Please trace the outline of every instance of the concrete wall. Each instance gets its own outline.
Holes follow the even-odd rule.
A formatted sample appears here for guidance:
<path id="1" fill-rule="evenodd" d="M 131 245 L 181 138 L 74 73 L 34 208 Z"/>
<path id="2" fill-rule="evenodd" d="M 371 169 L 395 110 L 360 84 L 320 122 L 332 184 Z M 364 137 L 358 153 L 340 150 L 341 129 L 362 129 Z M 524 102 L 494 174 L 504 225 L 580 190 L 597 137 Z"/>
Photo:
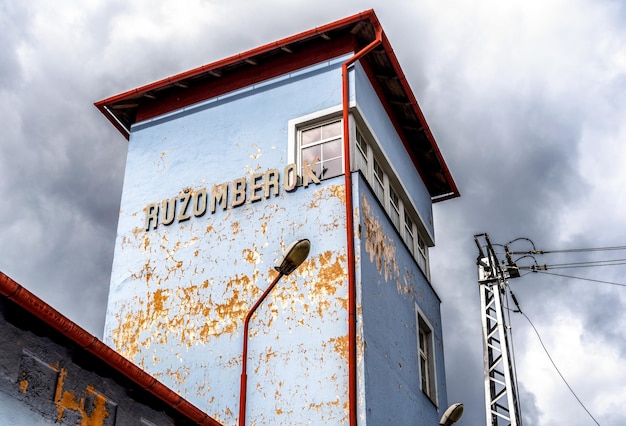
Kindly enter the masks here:
<path id="1" fill-rule="evenodd" d="M 308 238 L 313 246 L 308 260 L 292 275 L 283 279 L 257 312 L 251 324 L 248 363 L 248 418 L 251 424 L 347 424 L 348 416 L 347 275 L 344 180 L 341 176 L 287 192 L 282 186 L 290 156 L 289 120 L 341 106 L 341 62 L 346 58 L 340 58 L 133 126 L 130 142 L 104 336 L 107 343 L 223 424 L 237 423 L 243 322 L 247 312 L 275 275 L 272 267 L 286 246 L 298 238 Z M 420 393 L 414 302 L 418 303 L 435 329 L 437 340 L 437 371 L 440 406 L 446 402 L 438 299 L 358 173 L 354 173 L 357 223 L 357 260 L 359 303 L 359 416 L 364 424 L 412 424 L 416 415 L 430 421 L 437 417 L 437 408 Z M 351 73 L 352 98 L 381 145 L 432 236 L 432 209 L 427 192 L 360 67 Z M 247 201 L 238 206 L 227 205 L 197 216 L 189 206 L 188 216 L 174 217 L 171 224 L 154 226 L 155 203 L 170 199 L 199 201 L 205 188 L 209 197 L 214 185 L 227 183 L 231 194 L 244 177 L 248 183 Z M 280 174 L 279 194 L 266 196 L 261 185 L 258 200 L 251 202 L 250 188 L 257 173 L 260 183 Z"/>
<path id="2" fill-rule="evenodd" d="M 342 177 L 287 192 L 281 188 L 279 195 L 209 213 L 145 231 L 146 206 L 184 193 L 195 194 L 212 186 L 276 168 L 281 175 L 288 159 L 288 120 L 341 104 L 340 59 L 216 99 L 163 118 L 135 125 L 131 134 L 104 337 L 106 342 L 223 424 L 235 424 L 238 417 L 240 361 L 243 321 L 247 312 L 275 275 L 272 267 L 286 246 L 298 238 L 308 238 L 313 246 L 308 260 L 294 273 L 282 281 L 257 312 L 251 324 L 248 369 L 248 419 L 255 424 L 342 424 L 347 420 L 347 363 L 345 205 Z"/>
<path id="3" fill-rule="evenodd" d="M 359 272 L 360 308 L 362 324 L 363 382 L 366 390 L 364 398 L 367 423 L 371 425 L 394 424 L 417 424 L 432 425 L 437 424 L 442 412 L 447 406 L 440 307 L 439 299 L 372 193 L 359 174 L 358 177 L 358 200 L 361 235 L 359 250 L 361 260 Z M 433 328 L 438 397 L 436 406 L 420 389 L 416 312 L 416 303 Z"/>
<path id="4" fill-rule="evenodd" d="M 70 342 L 58 333 L 11 302 L 0 296 L 0 424 L 13 426 L 70 425 L 112 426 L 185 424 L 163 404 L 140 389 L 129 385 L 121 375 Z"/>

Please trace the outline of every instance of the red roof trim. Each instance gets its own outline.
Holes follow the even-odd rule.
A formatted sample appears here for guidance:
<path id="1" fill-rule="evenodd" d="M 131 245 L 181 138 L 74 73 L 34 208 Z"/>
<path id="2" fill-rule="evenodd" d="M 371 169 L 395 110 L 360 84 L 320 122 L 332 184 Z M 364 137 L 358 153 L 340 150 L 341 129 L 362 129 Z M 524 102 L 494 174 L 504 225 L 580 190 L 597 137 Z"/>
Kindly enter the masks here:
<path id="1" fill-rule="evenodd" d="M 231 92 L 243 87 L 250 86 L 300 69 L 315 63 L 319 63 L 348 53 L 353 50 L 352 40 L 344 37 L 331 45 L 323 45 L 313 46 L 308 50 L 290 54 L 288 61 L 274 59 L 254 67 L 252 72 L 248 69 L 235 72 L 211 82 L 194 86 L 194 90 L 187 90 L 166 95 L 159 98 L 159 102 L 148 103 L 137 110 L 136 122 L 147 120 L 169 112 Z"/>
<path id="2" fill-rule="evenodd" d="M 232 75 L 222 77 L 209 83 L 200 84 L 188 93 L 178 91 L 166 94 L 167 88 L 193 78 L 201 79 L 212 71 L 218 71 L 227 67 L 233 67 L 264 54 L 269 54 L 293 44 L 315 39 L 326 33 L 344 30 L 363 21 L 368 21 L 376 29 L 380 24 L 374 12 L 370 9 L 343 19 L 232 56 L 152 83 L 97 102 L 94 104 L 120 132 L 128 139 L 130 135 L 126 127 L 138 122 L 223 94 L 225 90 L 233 90 L 258 82 L 260 77 L 270 78 L 282 71 L 288 72 L 293 64 L 281 64 L 270 60 L 254 69 L 260 73 L 256 75 L 248 70 L 237 70 Z M 440 150 L 410 87 L 394 52 L 383 31 L 382 48 L 385 52 L 412 109 L 420 124 L 440 167 L 436 172 L 447 184 L 445 190 L 438 192 L 431 192 L 433 203 L 461 196 L 459 191 Z M 161 97 L 156 102 L 141 102 L 142 97 L 158 90 Z M 346 53 L 356 50 L 341 42 L 333 45 L 333 49 Z M 115 108 L 126 102 L 131 107 L 126 113 L 116 113 Z M 293 53 L 290 59 L 302 66 L 309 65 L 297 54 Z M 413 159 L 419 172 L 421 160 Z"/>
<path id="3" fill-rule="evenodd" d="M 190 420 L 200 425 L 215 426 L 222 426 L 221 424 L 147 373 L 102 342 L 97 338 L 57 311 L 49 305 L 6 275 L 0 271 L 0 293 L 68 338 L 85 350 L 89 352 L 116 370 L 136 384 L 149 392 L 171 407 L 175 409 Z"/>
<path id="4" fill-rule="evenodd" d="M 399 81 L 411 103 L 411 106 L 423 127 L 423 130 L 431 144 L 433 150 L 441 165 L 444 174 L 451 188 L 451 193 L 442 197 L 434 199 L 433 203 L 460 196 L 460 193 L 438 146 L 427 122 L 403 71 L 393 49 L 384 33 L 383 34 L 383 46 L 395 71 L 399 77 Z"/>
<path id="5" fill-rule="evenodd" d="M 369 20 L 373 22 L 376 20 L 373 10 L 369 10 L 311 30 L 300 33 L 229 57 L 209 64 L 203 65 L 194 69 L 154 82 L 109 98 L 94 103 L 102 112 L 104 106 L 120 101 L 133 96 L 147 93 L 181 81 L 190 78 L 203 74 L 210 71 L 250 59 L 261 54 L 268 52 L 311 37 L 318 36 L 327 32 L 364 20 Z"/>

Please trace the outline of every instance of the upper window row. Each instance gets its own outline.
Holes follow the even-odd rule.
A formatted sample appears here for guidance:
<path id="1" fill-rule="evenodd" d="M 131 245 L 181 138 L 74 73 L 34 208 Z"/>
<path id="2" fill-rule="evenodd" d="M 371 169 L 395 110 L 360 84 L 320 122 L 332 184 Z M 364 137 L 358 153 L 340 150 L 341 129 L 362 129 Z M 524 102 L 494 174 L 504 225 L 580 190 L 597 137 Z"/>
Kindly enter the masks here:
<path id="1" fill-rule="evenodd" d="M 399 185 L 395 185 L 392 181 L 397 181 L 389 168 L 384 166 L 381 156 L 375 154 L 371 144 L 357 127 L 355 132 L 353 153 L 355 151 L 354 162 L 357 169 L 361 171 L 372 188 L 374 193 L 387 213 L 394 226 L 425 275 L 429 278 L 428 247 L 423 238 L 417 225 L 419 219 L 410 212 L 409 205 Z M 342 139 L 343 127 L 341 119 L 334 119 L 297 128 L 298 151 L 298 161 L 301 168 L 303 164 L 313 165 L 312 170 L 320 180 L 335 177 L 343 174 L 343 146 Z"/>

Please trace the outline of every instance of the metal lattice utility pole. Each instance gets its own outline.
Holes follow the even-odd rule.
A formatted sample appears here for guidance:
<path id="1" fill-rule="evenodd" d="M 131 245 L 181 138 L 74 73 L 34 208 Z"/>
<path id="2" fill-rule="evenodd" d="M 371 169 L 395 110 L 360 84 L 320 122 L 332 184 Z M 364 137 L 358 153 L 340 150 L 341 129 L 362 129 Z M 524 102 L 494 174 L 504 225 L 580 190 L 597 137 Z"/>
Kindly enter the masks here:
<path id="1" fill-rule="evenodd" d="M 485 383 L 486 419 L 487 426 L 499 426 L 503 425 L 518 426 L 522 425 L 518 398 L 517 385 L 512 353 L 509 346 L 510 336 L 509 329 L 506 325 L 502 302 L 509 278 L 520 276 L 517 268 L 506 267 L 502 268 L 487 234 L 480 234 L 474 236 L 479 252 L 477 263 L 478 267 L 478 280 L 480 292 L 483 341 L 483 348 Z M 510 262 L 508 266 L 516 266 Z"/>

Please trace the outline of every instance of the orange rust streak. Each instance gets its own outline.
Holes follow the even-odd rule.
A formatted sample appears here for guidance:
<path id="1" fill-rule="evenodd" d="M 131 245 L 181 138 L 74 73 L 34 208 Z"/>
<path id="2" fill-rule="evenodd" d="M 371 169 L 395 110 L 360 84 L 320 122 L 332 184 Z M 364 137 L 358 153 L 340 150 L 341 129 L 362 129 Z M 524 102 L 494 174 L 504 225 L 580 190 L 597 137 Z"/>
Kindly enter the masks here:
<path id="1" fill-rule="evenodd" d="M 66 409 L 79 412 L 81 416 L 81 421 L 80 426 L 96 426 L 103 425 L 109 414 L 106 409 L 106 398 L 102 395 L 96 392 L 92 386 L 86 387 L 86 394 L 94 395 L 94 407 L 89 415 L 85 410 L 85 398 L 77 398 L 74 390 L 64 390 L 65 383 L 65 379 L 68 374 L 66 370 L 61 369 L 58 377 L 54 400 L 58 410 L 57 422 L 62 422 L 63 415 Z"/>

